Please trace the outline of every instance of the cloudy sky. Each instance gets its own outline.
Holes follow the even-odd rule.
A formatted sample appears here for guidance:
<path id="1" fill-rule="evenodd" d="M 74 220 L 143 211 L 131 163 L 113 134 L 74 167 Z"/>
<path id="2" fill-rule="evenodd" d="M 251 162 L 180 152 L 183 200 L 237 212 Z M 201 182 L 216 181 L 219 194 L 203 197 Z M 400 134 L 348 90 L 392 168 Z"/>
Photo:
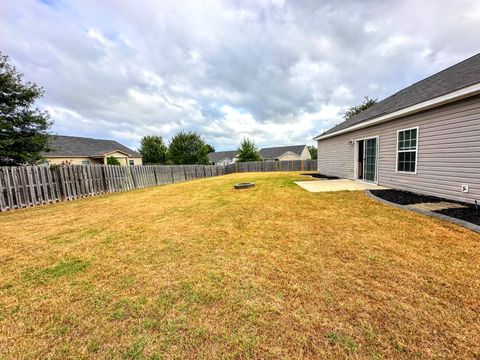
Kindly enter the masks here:
<path id="1" fill-rule="evenodd" d="M 110 0 L 2 0 L 0 6 L 0 51 L 8 55 L 25 78 L 44 86 L 45 95 L 38 105 L 50 112 L 54 123 L 53 132 L 61 134 L 115 139 L 136 148 L 142 136 L 152 134 L 162 135 L 167 141 L 176 132 L 182 130 L 196 131 L 219 150 L 233 149 L 243 137 L 253 138 L 259 146 L 312 143 L 312 137 L 341 121 L 341 115 L 349 105 L 360 103 L 364 96 L 383 98 L 400 89 L 480 51 L 480 0 L 335 1 L 303 0 L 210 1 Z"/>

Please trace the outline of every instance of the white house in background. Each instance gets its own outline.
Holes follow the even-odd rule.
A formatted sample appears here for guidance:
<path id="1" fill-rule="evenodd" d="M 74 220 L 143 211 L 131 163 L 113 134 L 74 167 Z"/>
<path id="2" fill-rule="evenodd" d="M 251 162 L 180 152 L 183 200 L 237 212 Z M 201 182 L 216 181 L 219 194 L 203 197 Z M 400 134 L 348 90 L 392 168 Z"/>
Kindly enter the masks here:
<path id="1" fill-rule="evenodd" d="M 292 146 L 286 146 L 263 148 L 258 152 L 264 161 L 276 161 L 299 160 L 308 160 L 312 158 L 309 151 L 307 145 L 294 145 Z M 233 151 L 229 151 L 213 152 L 208 155 L 211 164 L 218 165 L 228 165 L 236 162 L 237 160 L 238 150 Z"/>
<path id="2" fill-rule="evenodd" d="M 220 165 L 222 166 L 234 163 L 236 162 L 237 158 L 238 150 L 233 150 L 235 151 L 227 151 L 213 152 L 208 154 L 209 160 L 211 164 L 216 165 Z"/>

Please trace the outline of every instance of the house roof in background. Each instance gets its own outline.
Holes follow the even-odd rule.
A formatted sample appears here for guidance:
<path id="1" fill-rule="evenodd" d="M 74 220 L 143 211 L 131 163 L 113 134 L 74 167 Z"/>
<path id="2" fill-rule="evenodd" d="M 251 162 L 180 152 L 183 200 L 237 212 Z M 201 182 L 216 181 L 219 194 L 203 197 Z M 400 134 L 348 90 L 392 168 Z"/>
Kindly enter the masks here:
<path id="1" fill-rule="evenodd" d="M 259 152 L 260 156 L 264 159 L 273 159 L 278 158 L 288 152 L 294 153 L 295 154 L 299 156 L 301 155 L 306 145 L 292 145 L 290 146 L 283 146 L 266 148 L 262 148 Z"/>
<path id="2" fill-rule="evenodd" d="M 141 154 L 115 141 L 111 140 L 96 139 L 90 138 L 70 136 L 64 136 L 56 135 L 51 137 L 50 146 L 53 151 L 42 154 L 47 157 L 54 156 L 70 157 L 74 156 L 91 157 L 102 157 L 107 154 L 117 151 L 124 153 L 132 157 L 142 157 Z"/>
<path id="3" fill-rule="evenodd" d="M 339 124 L 328 130 L 319 136 L 329 135 L 338 131 L 344 130 L 350 127 L 375 118 L 386 115 L 405 108 L 421 103 L 475 84 L 480 83 L 480 53 L 463 61 L 407 87 L 388 97 L 353 117 Z"/>
<path id="4" fill-rule="evenodd" d="M 218 162 L 225 159 L 234 159 L 238 153 L 237 149 L 232 151 L 227 151 L 213 152 L 208 154 L 208 155 L 210 162 Z"/>

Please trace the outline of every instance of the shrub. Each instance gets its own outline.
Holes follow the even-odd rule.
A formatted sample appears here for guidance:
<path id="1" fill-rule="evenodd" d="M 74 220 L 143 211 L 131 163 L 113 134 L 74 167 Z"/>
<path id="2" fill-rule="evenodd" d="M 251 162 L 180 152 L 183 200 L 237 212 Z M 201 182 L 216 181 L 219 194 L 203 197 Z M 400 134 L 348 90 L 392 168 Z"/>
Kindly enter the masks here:
<path id="1" fill-rule="evenodd" d="M 107 165 L 120 165 L 120 163 L 117 158 L 116 158 L 112 156 L 111 156 L 107 158 Z"/>

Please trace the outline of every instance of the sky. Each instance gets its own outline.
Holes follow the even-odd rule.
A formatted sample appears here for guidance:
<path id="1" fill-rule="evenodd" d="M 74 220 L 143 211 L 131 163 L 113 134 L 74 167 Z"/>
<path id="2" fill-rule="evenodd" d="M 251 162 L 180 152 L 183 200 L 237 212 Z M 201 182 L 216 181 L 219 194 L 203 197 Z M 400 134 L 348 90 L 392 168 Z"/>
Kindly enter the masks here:
<path id="1" fill-rule="evenodd" d="M 259 147 L 298 144 L 313 144 L 313 137 L 342 121 L 342 115 L 349 106 L 359 104 L 365 96 L 381 99 L 413 83 L 480 52 L 480 0 L 331 1 L 303 0 L 210 1 L 108 0 L 2 0 L 0 4 L 0 51 L 7 55 L 25 78 L 42 86 L 46 93 L 37 106 L 49 112 L 54 123 L 52 130 L 55 134 L 113 139 L 136 149 L 144 135 L 161 135 L 166 142 L 178 131 L 195 131 L 218 150 L 233 150 L 244 137 L 254 140 Z"/>

